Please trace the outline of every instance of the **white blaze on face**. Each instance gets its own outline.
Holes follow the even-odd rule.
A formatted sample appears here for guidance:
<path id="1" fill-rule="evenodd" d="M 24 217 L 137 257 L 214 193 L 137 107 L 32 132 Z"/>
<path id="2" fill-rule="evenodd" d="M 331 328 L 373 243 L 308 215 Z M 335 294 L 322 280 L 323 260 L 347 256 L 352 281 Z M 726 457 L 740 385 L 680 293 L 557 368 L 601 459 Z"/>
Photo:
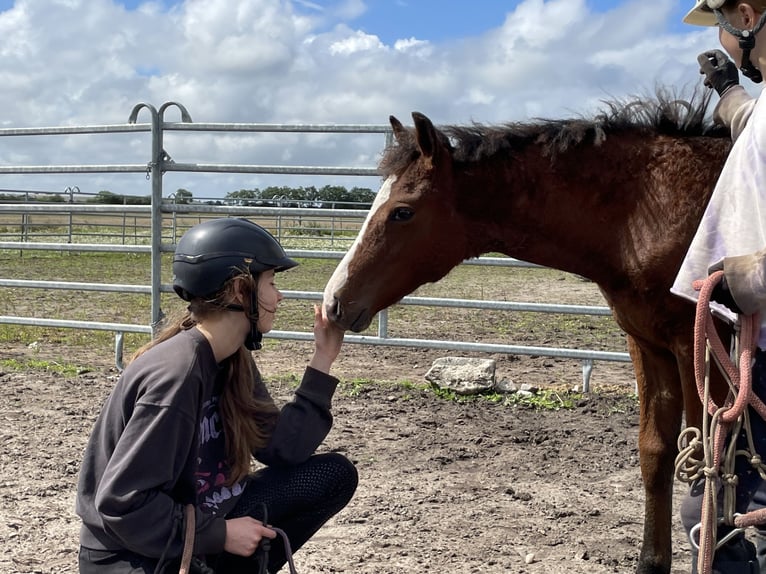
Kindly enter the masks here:
<path id="1" fill-rule="evenodd" d="M 345 284 L 348 276 L 348 265 L 354 256 L 365 233 L 369 222 L 374 215 L 388 199 L 390 195 L 391 187 L 396 180 L 395 176 L 389 176 L 385 181 L 377 193 L 374 201 L 358 235 L 354 242 L 337 267 L 327 284 L 324 291 L 323 304 L 326 307 L 333 304 L 333 295 L 337 291 Z"/>

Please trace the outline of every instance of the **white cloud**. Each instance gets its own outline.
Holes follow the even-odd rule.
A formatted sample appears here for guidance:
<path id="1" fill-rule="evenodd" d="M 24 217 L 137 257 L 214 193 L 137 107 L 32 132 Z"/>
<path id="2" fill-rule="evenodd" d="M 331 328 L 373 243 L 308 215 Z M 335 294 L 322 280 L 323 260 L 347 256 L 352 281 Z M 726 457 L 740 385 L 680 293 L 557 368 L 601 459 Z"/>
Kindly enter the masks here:
<path id="1" fill-rule="evenodd" d="M 360 52 L 381 51 L 385 51 L 386 47 L 377 36 L 364 33 L 360 31 L 356 31 L 350 36 L 338 41 L 332 43 L 329 48 L 330 54 L 335 55 L 341 55 L 348 56 Z"/>
<path id="2" fill-rule="evenodd" d="M 0 13 L 0 83 L 0 126 L 123 123 L 136 103 L 181 102 L 198 122 L 386 123 L 391 113 L 407 123 L 413 110 L 424 112 L 437 123 L 497 122 L 587 113 L 600 105 L 600 100 L 651 91 L 658 82 L 680 87 L 700 82 L 695 55 L 719 44 L 714 30 L 690 28 L 681 34 L 666 31 L 676 0 L 625 0 L 608 13 L 591 13 L 585 0 L 525 0 L 483 35 L 454 41 L 429 41 L 428 30 L 387 43 L 373 30 L 358 29 L 353 22 L 366 9 L 363 0 L 328 2 L 276 0 L 187 0 L 167 10 L 161 2 L 148 2 L 129 12 L 114 0 L 62 1 L 17 0 L 13 9 Z M 302 136 L 294 134 L 253 134 L 238 136 L 174 134 L 166 139 L 168 150 L 177 161 L 278 163 L 285 160 L 298 165 L 373 165 L 383 145 L 383 136 Z M 0 163 L 139 163 L 148 160 L 148 136 L 132 134 L 111 139 L 76 137 L 62 139 L 0 138 Z M 263 185 L 266 176 L 223 176 L 202 177 L 203 185 L 222 194 L 224 185 Z M 59 180 L 5 177 L 5 184 L 38 188 L 50 184 L 54 190 Z M 166 190 L 177 180 L 192 190 L 200 176 L 174 173 L 166 179 Z M 128 192 L 136 182 L 134 176 L 128 185 L 121 180 L 112 184 L 114 192 Z M 105 185 L 109 178 L 101 176 L 81 185 Z M 169 109 L 167 119 L 177 120 L 178 112 Z"/>

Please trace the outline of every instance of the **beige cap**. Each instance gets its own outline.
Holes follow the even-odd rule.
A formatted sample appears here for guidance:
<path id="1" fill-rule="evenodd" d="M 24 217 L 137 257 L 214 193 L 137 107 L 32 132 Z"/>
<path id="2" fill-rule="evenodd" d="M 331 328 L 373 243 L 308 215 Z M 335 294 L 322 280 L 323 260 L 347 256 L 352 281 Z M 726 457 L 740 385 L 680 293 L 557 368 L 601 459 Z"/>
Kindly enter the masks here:
<path id="1" fill-rule="evenodd" d="M 720 8 L 725 2 L 725 0 L 695 0 L 695 5 L 686 15 L 683 20 L 684 23 L 702 26 L 717 26 L 718 22 L 712 10 L 714 8 Z"/>

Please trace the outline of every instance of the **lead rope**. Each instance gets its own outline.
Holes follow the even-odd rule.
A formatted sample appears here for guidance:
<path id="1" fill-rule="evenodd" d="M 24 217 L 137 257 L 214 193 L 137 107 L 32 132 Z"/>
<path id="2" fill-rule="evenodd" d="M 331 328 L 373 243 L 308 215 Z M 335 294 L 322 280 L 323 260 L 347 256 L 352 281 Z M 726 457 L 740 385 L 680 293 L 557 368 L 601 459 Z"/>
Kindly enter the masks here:
<path id="1" fill-rule="evenodd" d="M 746 527 L 766 522 L 766 508 L 741 515 L 735 513 L 737 476 L 734 472 L 735 455 L 747 455 L 762 478 L 766 479 L 766 468 L 755 451 L 746 406 L 751 405 L 762 418 L 766 419 L 766 405 L 752 393 L 751 366 L 759 326 L 758 315 L 739 316 L 739 327 L 735 327 L 733 361 L 725 348 L 716 330 L 710 308 L 711 295 L 714 288 L 723 278 L 723 271 L 716 271 L 703 281 L 695 282 L 694 288 L 700 291 L 696 310 L 694 332 L 694 369 L 698 393 L 705 409 L 702 432 L 695 428 L 686 428 L 679 437 L 679 454 L 676 460 L 676 474 L 679 479 L 690 482 L 705 477 L 701 522 L 698 526 L 699 538 L 698 573 L 711 574 L 714 551 Z M 710 396 L 710 361 L 712 357 L 729 385 L 729 394 L 721 407 L 717 406 Z M 736 438 L 743 426 L 747 438 L 748 450 L 736 451 Z M 719 522 L 735 526 L 734 530 L 720 541 L 716 540 Z M 717 500 L 718 478 L 722 484 L 724 496 L 722 518 L 718 518 Z M 697 527 L 690 532 L 691 544 L 696 544 L 694 537 Z"/>
<path id="2" fill-rule="evenodd" d="M 195 522 L 196 514 L 195 507 L 192 503 L 186 505 L 186 527 L 184 543 L 181 562 L 179 570 L 179 574 L 189 574 L 189 571 L 192 558 L 195 532 Z"/>
<path id="3" fill-rule="evenodd" d="M 186 525 L 182 557 L 179 570 L 179 574 L 189 574 L 191 563 L 193 556 L 193 548 L 195 532 L 195 524 L 196 512 L 194 504 L 187 504 L 186 509 Z M 284 545 L 285 555 L 289 566 L 290 574 L 298 574 L 294 564 L 292 551 L 288 536 L 282 529 L 271 526 L 267 526 L 278 534 L 282 539 Z M 270 544 L 267 538 L 262 540 L 262 547 L 264 551 L 264 558 L 259 570 L 259 574 L 267 574 L 268 553 L 270 548 Z M 267 525 L 267 511 L 264 503 L 264 517 L 263 524 Z"/>
<path id="4" fill-rule="evenodd" d="M 289 566 L 290 574 L 297 574 L 294 564 L 292 551 L 288 536 L 282 529 L 268 525 L 268 509 L 266 503 L 261 503 L 263 510 L 263 524 L 277 533 L 282 538 L 286 559 Z M 268 553 L 270 549 L 270 539 L 264 538 L 261 543 L 261 549 L 264 551 L 263 560 L 258 574 L 268 574 L 267 568 L 268 558 Z"/>

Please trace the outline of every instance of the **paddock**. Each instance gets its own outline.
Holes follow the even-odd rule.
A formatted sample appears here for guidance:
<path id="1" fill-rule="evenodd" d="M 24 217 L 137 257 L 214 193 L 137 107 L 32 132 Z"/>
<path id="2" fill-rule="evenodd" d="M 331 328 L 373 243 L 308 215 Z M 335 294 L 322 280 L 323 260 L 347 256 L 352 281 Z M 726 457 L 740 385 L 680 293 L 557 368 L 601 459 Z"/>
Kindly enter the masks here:
<path id="1" fill-rule="evenodd" d="M 175 240 L 184 229 L 205 217 L 246 216 L 260 222 L 281 240 L 292 257 L 337 260 L 349 246 L 366 212 L 360 209 L 262 208 L 197 201 L 191 205 L 175 203 L 175 194 L 164 190 L 165 173 L 180 172 L 204 175 L 229 173 L 293 175 L 312 177 L 340 176 L 357 177 L 377 174 L 376 166 L 285 165 L 186 163 L 166 139 L 166 134 L 218 134 L 245 136 L 261 133 L 302 134 L 332 134 L 342 136 L 383 135 L 385 145 L 391 142 L 390 126 L 342 124 L 320 125 L 196 123 L 183 105 L 168 101 L 157 108 L 149 104 L 136 104 L 124 124 L 0 129 L 0 146 L 20 137 L 43 138 L 84 138 L 99 141 L 110 135 L 150 132 L 147 164 L 114 163 L 103 165 L 74 164 L 60 165 L 0 165 L 0 174 L 28 176 L 32 189 L 35 176 L 47 175 L 96 174 L 144 175 L 151 188 L 151 206 L 83 205 L 80 187 L 69 185 L 48 204 L 28 203 L 30 193 L 17 190 L 18 203 L 0 203 L 0 253 L 35 251 L 64 251 L 70 253 L 143 253 L 151 256 L 147 284 L 126 283 L 105 285 L 101 277 L 90 281 L 65 281 L 35 277 L 23 279 L 6 270 L 0 279 L 0 289 L 36 289 L 147 293 L 151 296 L 149 313 L 136 321 L 82 321 L 72 317 L 20 316 L 11 303 L 0 309 L 0 324 L 56 328 L 81 328 L 115 333 L 115 365 L 122 366 L 124 333 L 149 334 L 164 314 L 162 297 L 171 292 L 167 277 L 163 278 L 163 257 L 173 250 Z M 519 344 L 506 340 L 465 340 L 452 330 L 430 339 L 421 334 L 407 337 L 390 335 L 387 311 L 379 314 L 375 332 L 366 332 L 361 336 L 347 335 L 346 342 L 356 344 L 439 349 L 445 352 L 468 352 L 557 357 L 580 362 L 583 389 L 588 392 L 595 361 L 624 362 L 630 361 L 619 335 L 611 328 L 610 338 L 618 341 L 593 348 L 575 348 L 564 342 L 557 345 Z M 601 297 L 595 296 L 590 304 L 573 297 L 572 302 L 486 299 L 473 293 L 468 297 L 406 297 L 402 305 L 423 305 L 434 309 L 448 321 L 450 309 L 475 309 L 541 314 L 611 316 Z M 484 265 L 492 274 L 492 267 L 535 267 L 509 257 L 483 257 L 466 263 Z M 285 291 L 289 299 L 320 301 L 323 284 L 315 281 L 310 290 Z M 275 339 L 308 340 L 311 332 L 278 329 L 270 334 Z M 165 112 L 178 109 L 182 120 L 178 122 L 165 121 Z M 150 123 L 139 123 L 139 118 L 148 115 Z M 322 241 L 310 241 L 320 233 Z M 179 159 L 174 160 L 166 149 Z"/>
<path id="2" fill-rule="evenodd" d="M 354 501 L 295 556 L 299 572 L 343 572 L 391 574 L 400 572 L 575 573 L 627 572 L 635 570 L 641 541 L 643 496 L 636 443 L 638 417 L 631 370 L 620 335 L 605 323 L 610 320 L 597 287 L 581 278 L 547 269 L 502 265 L 490 260 L 481 266 L 465 265 L 442 281 L 414 295 L 422 300 L 398 306 L 357 343 L 346 345 L 335 370 L 343 381 L 335 402 L 335 427 L 322 448 L 346 453 L 359 467 L 361 484 Z M 168 276 L 156 273 L 191 208 L 161 201 L 140 218 L 142 222 L 160 221 L 156 254 L 150 242 L 30 237 L 3 237 L 0 252 L 0 328 L 16 334 L 14 341 L 1 343 L 0 378 L 5 394 L 0 406 L 0 496 L 2 500 L 0 572 L 75 573 L 78 521 L 73 511 L 76 475 L 84 443 L 103 399 L 117 378 L 120 357 L 147 336 L 166 300 Z M 324 279 L 343 250 L 325 256 L 324 268 L 297 241 L 287 249 L 313 271 L 313 280 L 285 275 L 287 319 L 257 358 L 278 402 L 287 400 L 308 357 L 309 324 L 300 324 L 309 301 L 319 298 Z M 500 377 L 548 390 L 553 402 L 542 409 L 499 396 L 460 400 L 437 394 L 424 383 L 423 375 L 436 357 L 455 353 L 495 358 Z M 114 287 L 101 292 L 88 264 L 88 244 L 144 259 L 144 270 L 131 281 L 116 273 Z M 674 516 L 673 574 L 688 570 L 688 544 Z M 140 297 L 137 314 L 123 325 L 109 289 L 118 297 Z M 83 228 L 75 202 L 60 209 L 64 231 Z M 29 231 L 45 209 L 1 206 L 9 217 L 25 215 Z M 253 212 L 231 205 L 214 214 L 255 216 Z M 537 306 L 599 307 L 593 314 L 562 307 L 550 313 Z M 462 301 L 462 308 L 431 303 L 436 299 Z M 51 260 L 62 262 L 55 273 L 41 274 Z M 289 214 L 273 212 L 267 215 L 285 226 Z M 412 343 L 413 339 L 447 342 L 443 346 Z M 556 348 L 592 354 L 590 358 L 574 353 L 556 353 Z M 580 394 L 592 376 L 593 393 Z M 26 283 L 45 280 L 59 289 Z M 53 323 L 40 322 L 41 309 Z M 470 298 L 488 307 L 479 311 Z M 62 327 L 55 322 L 83 322 Z M 25 325 L 24 316 L 38 322 Z"/>

